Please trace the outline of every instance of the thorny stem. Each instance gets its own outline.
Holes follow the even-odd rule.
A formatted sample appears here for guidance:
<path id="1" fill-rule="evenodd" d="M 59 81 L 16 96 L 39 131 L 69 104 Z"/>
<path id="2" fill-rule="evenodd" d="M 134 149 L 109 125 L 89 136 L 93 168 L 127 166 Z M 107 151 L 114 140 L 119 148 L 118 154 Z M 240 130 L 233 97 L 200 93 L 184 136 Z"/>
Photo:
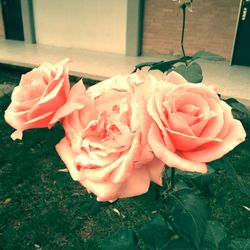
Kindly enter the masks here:
<path id="1" fill-rule="evenodd" d="M 186 5 L 184 4 L 180 7 L 182 8 L 183 16 L 182 26 L 181 41 L 181 46 L 183 57 L 184 57 L 186 56 L 184 48 L 184 39 L 185 29 L 186 13 Z"/>

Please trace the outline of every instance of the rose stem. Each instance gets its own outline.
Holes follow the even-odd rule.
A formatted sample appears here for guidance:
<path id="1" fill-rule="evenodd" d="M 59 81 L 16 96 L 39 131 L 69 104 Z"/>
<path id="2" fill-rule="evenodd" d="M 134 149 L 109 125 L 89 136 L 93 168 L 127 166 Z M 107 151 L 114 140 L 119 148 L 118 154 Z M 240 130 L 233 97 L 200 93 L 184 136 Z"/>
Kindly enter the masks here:
<path id="1" fill-rule="evenodd" d="M 184 39 L 185 29 L 186 13 L 186 4 L 184 4 L 180 7 L 182 8 L 183 16 L 182 26 L 181 41 L 181 47 L 183 55 L 184 58 L 186 56 L 184 48 Z"/>
<path id="2" fill-rule="evenodd" d="M 175 168 L 172 167 L 171 170 L 171 190 L 173 190 L 175 185 Z"/>

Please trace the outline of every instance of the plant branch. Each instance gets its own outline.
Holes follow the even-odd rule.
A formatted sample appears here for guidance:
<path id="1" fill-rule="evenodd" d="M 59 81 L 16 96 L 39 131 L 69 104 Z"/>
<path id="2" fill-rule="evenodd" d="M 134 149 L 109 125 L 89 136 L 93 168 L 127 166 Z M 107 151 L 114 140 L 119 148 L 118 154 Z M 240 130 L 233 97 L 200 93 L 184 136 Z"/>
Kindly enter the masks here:
<path id="1" fill-rule="evenodd" d="M 173 190 L 175 185 L 175 168 L 171 168 L 171 184 L 170 189 Z"/>
<path id="2" fill-rule="evenodd" d="M 185 30 L 186 14 L 186 6 L 185 4 L 181 6 L 183 15 L 182 27 L 181 40 L 181 46 L 183 57 L 184 57 L 186 56 L 184 48 L 184 38 Z"/>

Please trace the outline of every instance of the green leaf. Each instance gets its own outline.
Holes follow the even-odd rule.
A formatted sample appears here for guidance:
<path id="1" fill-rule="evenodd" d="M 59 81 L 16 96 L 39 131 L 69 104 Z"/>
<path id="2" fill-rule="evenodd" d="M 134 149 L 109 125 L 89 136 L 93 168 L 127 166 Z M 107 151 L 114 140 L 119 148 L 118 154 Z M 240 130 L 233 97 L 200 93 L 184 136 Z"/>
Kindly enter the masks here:
<path id="1" fill-rule="evenodd" d="M 250 197 L 250 192 L 249 188 L 247 188 L 241 180 L 231 162 L 225 157 L 222 158 L 213 162 L 207 164 L 217 170 L 222 170 L 226 172 L 226 173 L 234 183 L 238 186 L 239 190 L 245 194 L 249 197 Z"/>
<path id="2" fill-rule="evenodd" d="M 235 119 L 237 119 L 241 121 L 243 125 L 246 129 L 250 127 L 250 112 L 248 108 L 243 104 L 241 103 L 237 100 L 233 98 L 229 98 L 224 100 L 226 103 L 232 107 L 232 113 Z"/>
<path id="3" fill-rule="evenodd" d="M 161 250 L 159 249 L 164 249 L 164 247 L 170 238 L 173 234 L 172 228 L 168 222 L 165 222 L 164 218 L 160 215 L 159 215 L 142 227 L 138 232 L 139 236 L 144 242 L 146 248 L 149 249 L 155 250 L 156 249 Z"/>
<path id="4" fill-rule="evenodd" d="M 105 202 L 99 202 L 95 199 L 93 199 L 90 205 L 89 214 L 93 215 L 99 213 L 103 207 L 105 207 L 113 204 L 115 203 Z"/>
<path id="5" fill-rule="evenodd" d="M 177 238 L 175 239 L 171 239 L 166 246 L 165 250 L 194 250 L 194 247 L 187 241 L 181 238 Z"/>
<path id="6" fill-rule="evenodd" d="M 217 221 L 208 221 L 205 235 L 203 240 L 203 244 L 202 249 L 212 249 L 216 250 L 216 249 L 220 250 L 221 249 L 220 242 L 221 244 L 226 237 L 226 234 L 224 226 L 219 222 Z"/>
<path id="7" fill-rule="evenodd" d="M 250 248 L 250 239 L 235 239 L 237 240 L 232 240 L 230 244 L 230 250 L 249 250 Z"/>
<path id="8" fill-rule="evenodd" d="M 221 61 L 225 60 L 224 57 L 221 56 L 211 52 L 207 51 L 199 51 L 192 55 L 193 59 L 197 59 L 200 58 L 213 61 Z"/>
<path id="9" fill-rule="evenodd" d="M 202 80 L 203 79 L 202 70 L 199 64 L 195 62 L 194 62 L 187 66 L 183 64 L 180 65 L 176 67 L 172 70 L 170 71 L 175 71 L 183 76 L 188 82 L 195 83 L 200 83 Z"/>
<path id="10" fill-rule="evenodd" d="M 171 225 L 175 230 L 176 233 L 185 239 L 189 240 L 198 250 L 202 240 L 202 238 L 206 229 L 208 214 L 207 205 L 204 199 L 190 190 L 184 189 L 179 191 L 175 192 L 168 196 L 166 200 L 167 208 L 164 214 L 163 214 L 166 219 Z"/>
<path id="11" fill-rule="evenodd" d="M 177 191 L 186 189 L 191 191 L 192 190 L 193 192 L 193 189 L 186 184 L 182 179 L 178 178 L 178 175 L 175 176 L 176 182 L 174 186 L 174 190 L 175 192 Z"/>
<path id="12" fill-rule="evenodd" d="M 182 62 L 186 62 L 191 59 L 192 59 L 191 57 L 187 56 L 173 60 L 167 61 L 163 61 L 156 63 L 152 64 L 152 65 L 149 70 L 159 70 L 164 73 L 173 67 L 174 64 Z"/>
<path id="13" fill-rule="evenodd" d="M 155 64 L 158 63 L 164 62 L 162 61 L 158 62 L 144 62 L 136 65 L 135 68 L 131 73 L 137 72 L 135 71 L 138 69 L 142 69 L 144 67 L 150 67 Z"/>
<path id="14" fill-rule="evenodd" d="M 215 172 L 212 168 L 208 168 L 208 170 L 206 174 L 195 174 L 192 178 L 192 180 L 196 186 L 201 192 L 206 193 L 208 191 L 208 187 L 212 180 L 214 176 Z"/>
<path id="15" fill-rule="evenodd" d="M 184 179 L 185 182 L 190 183 L 190 181 L 198 188 L 200 192 L 207 193 L 209 184 L 210 184 L 214 176 L 215 172 L 213 168 L 209 167 L 207 173 L 204 174 L 192 172 L 186 172 L 178 170 L 176 170 L 176 177 L 179 178 L 177 177 Z"/>
<path id="16" fill-rule="evenodd" d="M 130 250 L 137 250 L 138 248 L 136 242 L 136 240 L 135 235 L 133 231 L 129 229 L 122 229 L 108 237 L 98 241 L 97 243 L 99 248 L 103 250 L 125 250 L 123 249 Z"/>

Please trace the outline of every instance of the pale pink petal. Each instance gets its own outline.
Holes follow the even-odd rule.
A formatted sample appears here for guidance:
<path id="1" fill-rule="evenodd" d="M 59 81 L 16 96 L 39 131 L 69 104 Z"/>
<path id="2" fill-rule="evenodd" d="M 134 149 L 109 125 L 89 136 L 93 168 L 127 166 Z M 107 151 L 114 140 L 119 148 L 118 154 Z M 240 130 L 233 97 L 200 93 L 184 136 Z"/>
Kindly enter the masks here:
<path id="1" fill-rule="evenodd" d="M 4 117 L 6 122 L 11 126 L 16 129 L 20 129 L 23 130 L 23 125 L 27 120 L 27 115 L 28 111 L 26 111 L 16 112 L 14 107 L 12 106 L 14 105 L 10 105 L 6 111 Z"/>
<path id="2" fill-rule="evenodd" d="M 23 126 L 25 129 L 36 128 L 40 128 L 47 127 L 53 115 L 53 112 L 47 112 L 49 113 L 44 113 L 39 116 L 34 118 L 35 119 L 27 120 L 23 125 Z"/>
<path id="3" fill-rule="evenodd" d="M 187 152 L 183 152 L 184 156 L 188 159 L 193 160 L 204 162 L 209 162 L 220 158 L 237 146 L 239 144 L 245 140 L 246 134 L 246 133 L 240 121 L 236 120 L 232 120 L 230 125 L 228 134 L 223 139 L 221 142 L 216 143 L 216 142 L 212 145 L 208 145 L 207 148 L 205 144 L 201 149 L 194 150 L 196 151 Z"/>
<path id="4" fill-rule="evenodd" d="M 228 133 L 230 125 L 231 120 L 234 119 L 231 111 L 231 107 L 226 103 L 223 101 L 219 102 L 224 110 L 223 116 L 224 122 L 223 127 L 217 136 L 218 138 L 222 138 L 223 139 Z"/>
<path id="5" fill-rule="evenodd" d="M 135 169 L 131 175 L 127 180 L 128 181 L 124 182 L 120 190 L 119 189 L 119 194 L 118 198 L 125 198 L 140 195 L 145 193 L 148 191 L 150 183 L 150 176 L 148 172 L 147 168 L 137 168 L 139 169 Z"/>
<path id="6" fill-rule="evenodd" d="M 81 109 L 84 107 L 85 103 L 85 95 L 86 89 L 81 79 L 80 81 L 73 85 L 73 86 L 71 89 L 67 98 L 67 102 L 60 108 L 57 110 L 52 119 L 50 122 L 51 125 L 54 124 L 61 119 L 66 116 L 73 112 L 75 110 Z"/>
<path id="7" fill-rule="evenodd" d="M 193 136 L 193 133 L 190 127 L 182 117 L 177 113 L 171 113 L 173 114 L 169 114 L 168 120 L 169 124 L 169 130 L 177 132 L 182 134 L 187 135 Z"/>
<path id="8" fill-rule="evenodd" d="M 193 150 L 202 145 L 209 142 L 219 142 L 223 140 L 219 138 L 206 138 L 186 135 L 172 130 L 166 129 L 168 131 L 168 135 L 170 139 L 175 146 L 176 149 L 179 150 L 184 151 L 188 151 Z"/>
<path id="9" fill-rule="evenodd" d="M 117 159 L 113 162 L 106 166 L 104 166 L 93 168 L 86 168 L 81 170 L 82 173 L 85 179 L 91 180 L 91 181 L 100 183 L 101 182 L 109 181 L 109 177 L 112 173 L 121 163 L 124 159 L 124 157 L 121 157 Z M 88 162 L 84 163 L 87 164 L 87 163 Z M 91 161 L 92 165 L 94 162 L 92 163 Z"/>
<path id="10" fill-rule="evenodd" d="M 12 140 L 16 140 L 17 139 L 22 140 L 22 138 L 23 134 L 21 130 L 17 130 L 11 134 L 11 136 Z"/>
<path id="11" fill-rule="evenodd" d="M 54 80 L 53 83 L 53 87 L 50 86 L 52 85 L 49 85 L 41 97 L 39 102 L 38 103 L 38 104 L 42 104 L 54 99 L 55 99 L 55 98 L 58 94 L 62 87 L 64 83 L 64 79 L 61 79 L 57 81 Z"/>
<path id="12" fill-rule="evenodd" d="M 122 155 L 121 158 L 119 153 L 108 154 L 106 157 L 100 157 L 100 155 L 96 155 L 99 153 L 91 152 L 85 152 L 83 151 L 76 157 L 75 162 L 80 168 L 87 169 L 91 168 L 92 169 L 94 168 L 99 169 L 103 169 L 113 164 L 117 167 L 121 162 L 124 158 Z"/>
<path id="13" fill-rule="evenodd" d="M 175 98 L 175 107 L 176 111 L 181 110 L 182 106 L 187 105 L 192 105 L 199 108 L 200 112 L 200 113 L 204 114 L 204 117 L 207 114 L 209 114 L 210 108 L 207 102 L 207 100 L 200 95 L 199 95 L 192 93 L 187 93 L 183 91 L 184 92 L 178 93 L 178 94 Z"/>
<path id="14" fill-rule="evenodd" d="M 140 140 L 140 136 L 138 133 L 133 140 L 133 142 L 129 151 L 127 153 L 126 151 L 122 154 L 126 154 L 126 156 L 124 160 L 123 160 L 121 164 L 117 169 L 113 171 L 111 177 L 110 175 L 110 180 L 114 183 L 118 183 L 127 180 L 131 175 L 134 170 L 135 164 L 135 160 L 140 152 L 141 147 Z"/>
<path id="15" fill-rule="evenodd" d="M 75 164 L 74 160 L 77 155 L 71 148 L 70 146 L 70 142 L 64 137 L 56 146 L 56 150 L 62 160 L 65 164 L 70 173 L 71 176 L 73 180 L 78 181 L 76 180 L 80 180 L 84 178 L 83 174 L 77 168 Z"/>
<path id="16" fill-rule="evenodd" d="M 177 85 L 185 83 L 187 83 L 187 80 L 182 76 L 176 72 L 174 71 L 173 71 L 169 73 L 166 78 L 166 81 L 173 83 Z"/>
<path id="17" fill-rule="evenodd" d="M 206 125 L 208 121 L 208 119 L 203 119 L 201 120 L 193 125 L 192 124 L 191 128 L 193 132 L 196 137 L 200 137 L 200 136 Z"/>
<path id="18" fill-rule="evenodd" d="M 97 200 L 101 202 L 109 201 L 113 201 L 119 198 L 119 194 L 121 187 L 123 184 L 124 183 L 119 183 L 115 184 L 111 182 L 105 182 L 97 183 L 87 179 L 81 179 L 80 182 L 88 191 L 93 193 L 97 196 Z"/>
<path id="19" fill-rule="evenodd" d="M 192 161 L 189 160 L 183 157 L 177 153 L 170 151 L 166 146 L 163 140 L 159 129 L 156 125 L 157 124 L 152 124 L 149 133 L 149 143 L 155 155 L 169 167 L 173 167 L 179 169 L 183 171 L 192 171 L 196 172 L 205 173 L 207 170 L 206 164 L 202 162 Z"/>
<path id="20" fill-rule="evenodd" d="M 159 116 L 158 110 L 155 104 L 155 102 L 157 98 L 155 99 L 153 95 L 149 100 L 148 102 L 147 109 L 150 115 L 151 115 L 153 119 L 161 130 L 165 139 L 165 142 L 170 150 L 174 151 L 175 149 L 174 145 L 173 144 L 169 138 L 165 129 L 165 127 L 162 122 L 162 121 Z M 159 112 L 161 112 L 160 110 Z"/>
<path id="21" fill-rule="evenodd" d="M 209 120 L 206 125 L 206 126 L 200 136 L 202 137 L 213 138 L 217 137 L 218 134 L 222 129 L 224 125 L 223 112 L 223 110 L 219 103 L 215 102 L 213 99 L 209 99 L 207 100 L 211 108 L 211 109 L 216 115 Z"/>
<path id="22" fill-rule="evenodd" d="M 148 169 L 150 177 L 150 180 L 161 186 L 162 186 L 162 177 L 164 170 L 164 164 L 161 160 L 156 157 L 154 157 L 154 159 L 143 167 L 146 167 Z"/>

